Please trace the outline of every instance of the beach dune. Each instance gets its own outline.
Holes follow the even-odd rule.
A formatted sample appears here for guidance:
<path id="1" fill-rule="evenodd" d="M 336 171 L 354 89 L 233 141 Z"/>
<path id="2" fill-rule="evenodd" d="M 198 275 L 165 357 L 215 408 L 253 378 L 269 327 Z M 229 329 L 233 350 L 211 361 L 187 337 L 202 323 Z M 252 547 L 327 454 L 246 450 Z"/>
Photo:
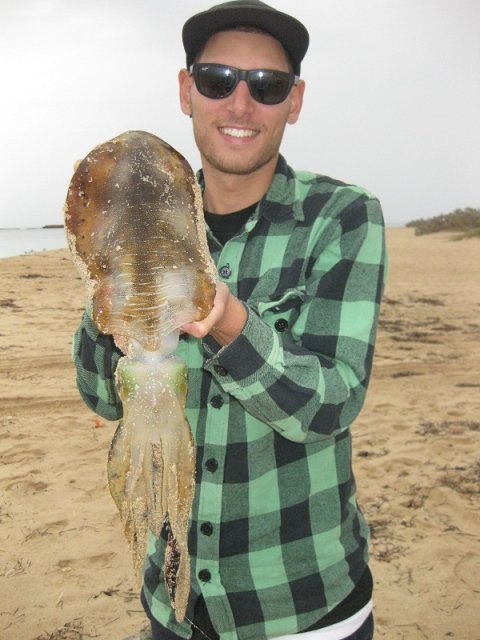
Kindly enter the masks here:
<path id="1" fill-rule="evenodd" d="M 479 586 L 480 556 L 480 246 L 478 238 L 453 242 L 449 233 L 416 236 L 409 228 L 387 230 L 390 272 L 383 305 L 371 385 L 364 410 L 354 425 L 354 462 L 359 488 L 359 499 L 372 528 L 372 568 L 375 580 L 376 638 L 415 640 L 480 640 Z M 0 602 L 0 639 L 5 640 L 79 640 L 85 638 L 120 640 L 147 624 L 138 597 L 131 560 L 118 515 L 106 485 L 106 456 L 115 425 L 97 417 L 79 399 L 70 354 L 72 338 L 84 306 L 84 289 L 65 249 L 0 260 Z"/>

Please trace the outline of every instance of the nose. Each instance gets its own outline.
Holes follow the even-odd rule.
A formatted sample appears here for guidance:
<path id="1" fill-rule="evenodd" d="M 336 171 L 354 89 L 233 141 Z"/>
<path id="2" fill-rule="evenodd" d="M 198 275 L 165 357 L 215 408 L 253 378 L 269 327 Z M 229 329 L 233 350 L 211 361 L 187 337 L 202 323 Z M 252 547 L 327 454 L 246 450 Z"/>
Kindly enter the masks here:
<path id="1" fill-rule="evenodd" d="M 246 81 L 241 79 L 235 89 L 228 99 L 228 107 L 237 117 L 251 112 L 254 107 L 254 100 L 251 95 Z"/>

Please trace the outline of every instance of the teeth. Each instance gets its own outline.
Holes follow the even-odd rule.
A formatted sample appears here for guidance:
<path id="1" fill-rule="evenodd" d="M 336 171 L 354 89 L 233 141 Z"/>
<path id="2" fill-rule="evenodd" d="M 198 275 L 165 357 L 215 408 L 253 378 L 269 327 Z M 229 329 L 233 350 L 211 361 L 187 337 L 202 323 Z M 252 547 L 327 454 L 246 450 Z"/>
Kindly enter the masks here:
<path id="1" fill-rule="evenodd" d="M 241 138 L 252 137 L 256 135 L 256 131 L 249 129 L 226 128 L 221 128 L 220 130 L 223 134 L 228 135 L 234 137 Z"/>

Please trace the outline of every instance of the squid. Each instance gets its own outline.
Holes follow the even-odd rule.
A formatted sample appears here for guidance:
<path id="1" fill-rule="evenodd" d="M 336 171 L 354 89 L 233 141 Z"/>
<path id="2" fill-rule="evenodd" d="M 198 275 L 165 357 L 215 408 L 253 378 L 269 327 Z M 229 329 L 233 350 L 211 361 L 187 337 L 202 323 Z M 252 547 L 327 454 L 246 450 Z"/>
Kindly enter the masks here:
<path id="1" fill-rule="evenodd" d="M 190 568 L 187 540 L 189 519 L 195 487 L 195 449 L 190 427 L 184 413 L 187 385 L 186 364 L 171 354 L 177 347 L 181 325 L 206 317 L 213 306 L 216 284 L 216 271 L 208 250 L 200 190 L 190 166 L 178 152 L 158 137 L 143 131 L 128 131 L 96 147 L 79 163 L 71 180 L 64 209 L 67 240 L 73 261 L 84 282 L 93 320 L 99 331 L 112 336 L 124 355 L 119 360 L 115 376 L 116 386 L 123 405 L 123 417 L 112 440 L 107 463 L 109 488 L 120 515 L 137 574 L 141 576 L 149 530 L 158 538 L 163 528 L 168 536 L 163 567 L 166 585 L 177 622 L 184 620 L 190 587 Z"/>

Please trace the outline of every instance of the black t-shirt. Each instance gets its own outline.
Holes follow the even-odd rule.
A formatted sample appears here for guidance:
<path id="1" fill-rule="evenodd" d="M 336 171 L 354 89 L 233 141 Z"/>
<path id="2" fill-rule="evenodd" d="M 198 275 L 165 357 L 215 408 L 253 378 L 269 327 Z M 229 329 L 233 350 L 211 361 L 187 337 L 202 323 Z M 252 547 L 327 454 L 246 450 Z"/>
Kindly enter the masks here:
<path id="1" fill-rule="evenodd" d="M 217 240 L 223 245 L 240 231 L 240 230 L 255 211 L 257 203 L 255 203 L 239 211 L 226 214 L 216 214 L 206 211 L 204 213 L 206 222 Z"/>

